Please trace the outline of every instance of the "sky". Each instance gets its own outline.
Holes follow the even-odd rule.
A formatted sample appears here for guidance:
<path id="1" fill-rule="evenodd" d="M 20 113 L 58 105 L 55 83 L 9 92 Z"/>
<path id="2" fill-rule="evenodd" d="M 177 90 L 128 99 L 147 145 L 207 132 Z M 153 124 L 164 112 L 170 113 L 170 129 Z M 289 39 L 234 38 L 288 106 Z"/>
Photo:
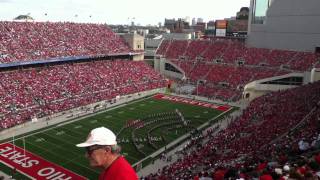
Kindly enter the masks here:
<path id="1" fill-rule="evenodd" d="M 202 18 L 206 21 L 234 17 L 241 7 L 249 7 L 250 3 L 250 0 L 135 0 L 137 1 L 131 0 L 0 0 L 0 20 L 4 21 L 5 20 L 10 21 L 19 15 L 24 15 L 28 14 L 36 20 L 34 21 L 68 21 L 75 22 L 96 23 L 119 24 L 130 24 L 133 20 L 135 24 L 148 25 L 157 25 L 160 21 L 163 25 L 165 18 L 181 18 L 190 17 L 190 19 L 195 18 Z"/>

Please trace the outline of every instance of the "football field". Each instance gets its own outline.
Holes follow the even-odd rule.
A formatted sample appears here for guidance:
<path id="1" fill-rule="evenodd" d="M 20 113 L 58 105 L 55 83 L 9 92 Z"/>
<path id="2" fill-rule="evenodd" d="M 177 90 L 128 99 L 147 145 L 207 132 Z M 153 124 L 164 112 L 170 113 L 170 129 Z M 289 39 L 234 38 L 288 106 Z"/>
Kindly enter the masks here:
<path id="1" fill-rule="evenodd" d="M 158 99 L 153 97 L 149 97 L 135 102 L 129 103 L 127 105 L 99 113 L 93 116 L 68 123 L 59 124 L 21 137 L 17 137 L 14 142 L 9 141 L 1 143 L 6 143 L 10 146 L 14 144 L 18 148 L 24 149 L 28 152 L 51 163 L 59 166 L 89 179 L 97 179 L 100 170 L 89 167 L 88 162 L 86 158 L 84 149 L 76 147 L 75 145 L 82 142 L 86 139 L 89 132 L 94 128 L 104 126 L 112 130 L 117 136 L 117 140 L 122 148 L 122 153 L 131 164 L 134 164 L 152 153 L 185 134 L 223 113 L 218 119 L 229 113 L 231 108 L 227 110 L 222 110 L 218 108 L 206 107 L 203 104 L 197 105 L 191 103 L 179 102 L 166 99 Z M 2 159 L 3 164 L 0 163 L 0 167 L 5 172 L 11 175 L 11 170 L 7 170 Z M 41 171 L 41 173 L 50 175 L 48 169 Z M 8 154 L 7 158 L 15 159 Z M 17 167 L 22 164 L 16 163 Z M 29 166 L 33 165 L 31 161 Z"/>

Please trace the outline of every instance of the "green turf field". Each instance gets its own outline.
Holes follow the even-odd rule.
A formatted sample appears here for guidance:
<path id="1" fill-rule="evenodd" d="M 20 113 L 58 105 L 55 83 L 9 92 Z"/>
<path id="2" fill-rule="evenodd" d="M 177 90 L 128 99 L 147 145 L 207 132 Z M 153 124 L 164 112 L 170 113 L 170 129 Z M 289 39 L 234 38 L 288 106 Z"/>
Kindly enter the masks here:
<path id="1" fill-rule="evenodd" d="M 185 134 L 194 128 L 199 126 L 222 113 L 216 110 L 198 106 L 176 103 L 164 100 L 157 100 L 152 98 L 148 98 L 143 100 L 131 103 L 125 106 L 101 113 L 94 116 L 67 124 L 61 125 L 57 125 L 25 137 L 25 148 L 29 151 L 42 157 L 43 158 L 90 179 L 97 179 L 99 174 L 99 170 L 88 167 L 88 162 L 84 155 L 85 153 L 84 149 L 75 147 L 75 145 L 85 140 L 90 130 L 97 127 L 104 126 L 110 129 L 116 134 L 118 134 L 118 141 L 122 148 L 122 154 L 125 155 L 128 161 L 133 164 L 179 137 Z M 138 120 L 145 125 L 137 130 L 135 126 L 125 128 L 126 124 L 134 120 Z M 188 126 L 184 126 L 175 112 L 177 108 L 188 122 Z M 23 147 L 23 141 L 17 138 L 14 144 Z M 148 141 L 148 137 L 153 139 L 153 141 Z M 133 139 L 132 134 L 135 138 Z"/>

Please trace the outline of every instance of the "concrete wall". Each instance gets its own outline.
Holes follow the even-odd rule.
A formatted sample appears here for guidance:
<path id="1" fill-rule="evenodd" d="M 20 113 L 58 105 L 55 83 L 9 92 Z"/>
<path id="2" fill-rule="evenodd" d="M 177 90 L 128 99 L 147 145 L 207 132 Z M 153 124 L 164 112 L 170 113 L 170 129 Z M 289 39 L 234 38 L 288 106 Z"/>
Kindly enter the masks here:
<path id="1" fill-rule="evenodd" d="M 164 58 L 156 57 L 154 60 L 154 67 L 155 71 L 156 71 L 166 76 L 177 79 L 182 79 L 185 75 L 185 73 L 181 68 L 174 64 Z M 165 63 L 169 63 L 170 64 L 180 71 L 181 73 L 182 74 L 174 72 L 165 70 Z"/>
<path id="2" fill-rule="evenodd" d="M 134 55 L 132 59 L 134 61 L 139 61 L 144 60 L 144 54 L 140 54 L 138 55 Z"/>
<path id="3" fill-rule="evenodd" d="M 320 79 L 320 68 L 313 68 L 311 72 L 311 77 L 310 82 L 312 82 L 319 81 Z"/>
<path id="4" fill-rule="evenodd" d="M 192 37 L 191 33 L 169 33 L 167 34 L 163 34 L 164 39 L 170 39 L 183 40 L 187 40 L 192 38 Z"/>
<path id="5" fill-rule="evenodd" d="M 123 34 L 122 36 L 128 44 L 133 50 L 142 50 L 143 52 L 144 48 L 144 37 L 134 33 L 132 34 Z"/>
<path id="6" fill-rule="evenodd" d="M 147 39 L 143 40 L 145 41 L 145 56 L 154 57 L 157 49 L 159 46 L 162 40 L 163 39 Z"/>
<path id="7" fill-rule="evenodd" d="M 157 49 L 160 44 L 162 40 L 163 39 L 147 39 L 143 40 L 145 41 L 145 47 L 147 48 L 151 47 L 153 49 Z"/>
<path id="8" fill-rule="evenodd" d="M 306 73 L 292 73 L 280 76 L 272 77 L 254 81 L 250 83 L 249 83 L 244 87 L 243 98 L 249 101 L 250 101 L 269 92 L 283 90 L 293 88 L 298 86 L 291 85 L 287 85 L 267 84 L 263 84 L 261 83 L 279 79 L 295 76 L 296 77 L 303 77 L 303 84 L 305 84 L 309 82 L 311 82 L 307 80 L 310 79 L 310 73 Z M 246 98 L 246 94 L 250 94 L 249 98 Z"/>
<path id="9" fill-rule="evenodd" d="M 266 48 L 290 50 L 303 51 L 308 51 L 313 52 L 315 49 L 315 47 L 320 47 L 320 0 L 274 0 L 267 12 L 266 20 L 264 24 L 251 24 L 252 14 L 252 7 L 249 19 L 249 29 L 247 45 L 253 47 Z M 251 0 L 251 4 L 252 6 L 253 0 Z"/>
<path id="10" fill-rule="evenodd" d="M 163 58 L 161 58 L 160 63 L 160 73 L 166 76 L 171 77 L 177 79 L 182 79 L 185 73 L 184 72 L 180 67 Z M 182 74 L 174 72 L 165 70 L 165 63 L 169 63 L 170 64 L 180 71 L 181 73 Z"/>
<path id="11" fill-rule="evenodd" d="M 139 35 L 139 34 L 134 33 L 131 33 L 127 34 L 121 34 L 121 35 L 123 38 L 131 48 L 131 49 L 135 51 L 139 51 L 143 52 L 144 50 L 144 37 Z M 141 54 L 135 55 L 134 55 L 132 59 L 135 61 L 143 60 L 144 59 L 144 55 L 142 52 Z"/>
<path id="12" fill-rule="evenodd" d="M 161 57 L 157 56 L 156 56 L 154 60 L 154 70 L 160 73 L 160 61 Z"/>

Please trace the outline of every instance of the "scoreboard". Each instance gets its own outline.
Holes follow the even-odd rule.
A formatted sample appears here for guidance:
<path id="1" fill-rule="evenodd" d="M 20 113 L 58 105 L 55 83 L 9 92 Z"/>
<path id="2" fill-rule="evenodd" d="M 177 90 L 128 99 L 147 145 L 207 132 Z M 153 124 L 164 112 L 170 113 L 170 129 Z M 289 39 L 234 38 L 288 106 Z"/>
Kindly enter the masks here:
<path id="1" fill-rule="evenodd" d="M 216 20 L 215 25 L 216 29 L 215 27 L 216 31 L 216 36 L 220 37 L 224 37 L 226 36 L 227 26 L 227 21 L 225 20 Z"/>

